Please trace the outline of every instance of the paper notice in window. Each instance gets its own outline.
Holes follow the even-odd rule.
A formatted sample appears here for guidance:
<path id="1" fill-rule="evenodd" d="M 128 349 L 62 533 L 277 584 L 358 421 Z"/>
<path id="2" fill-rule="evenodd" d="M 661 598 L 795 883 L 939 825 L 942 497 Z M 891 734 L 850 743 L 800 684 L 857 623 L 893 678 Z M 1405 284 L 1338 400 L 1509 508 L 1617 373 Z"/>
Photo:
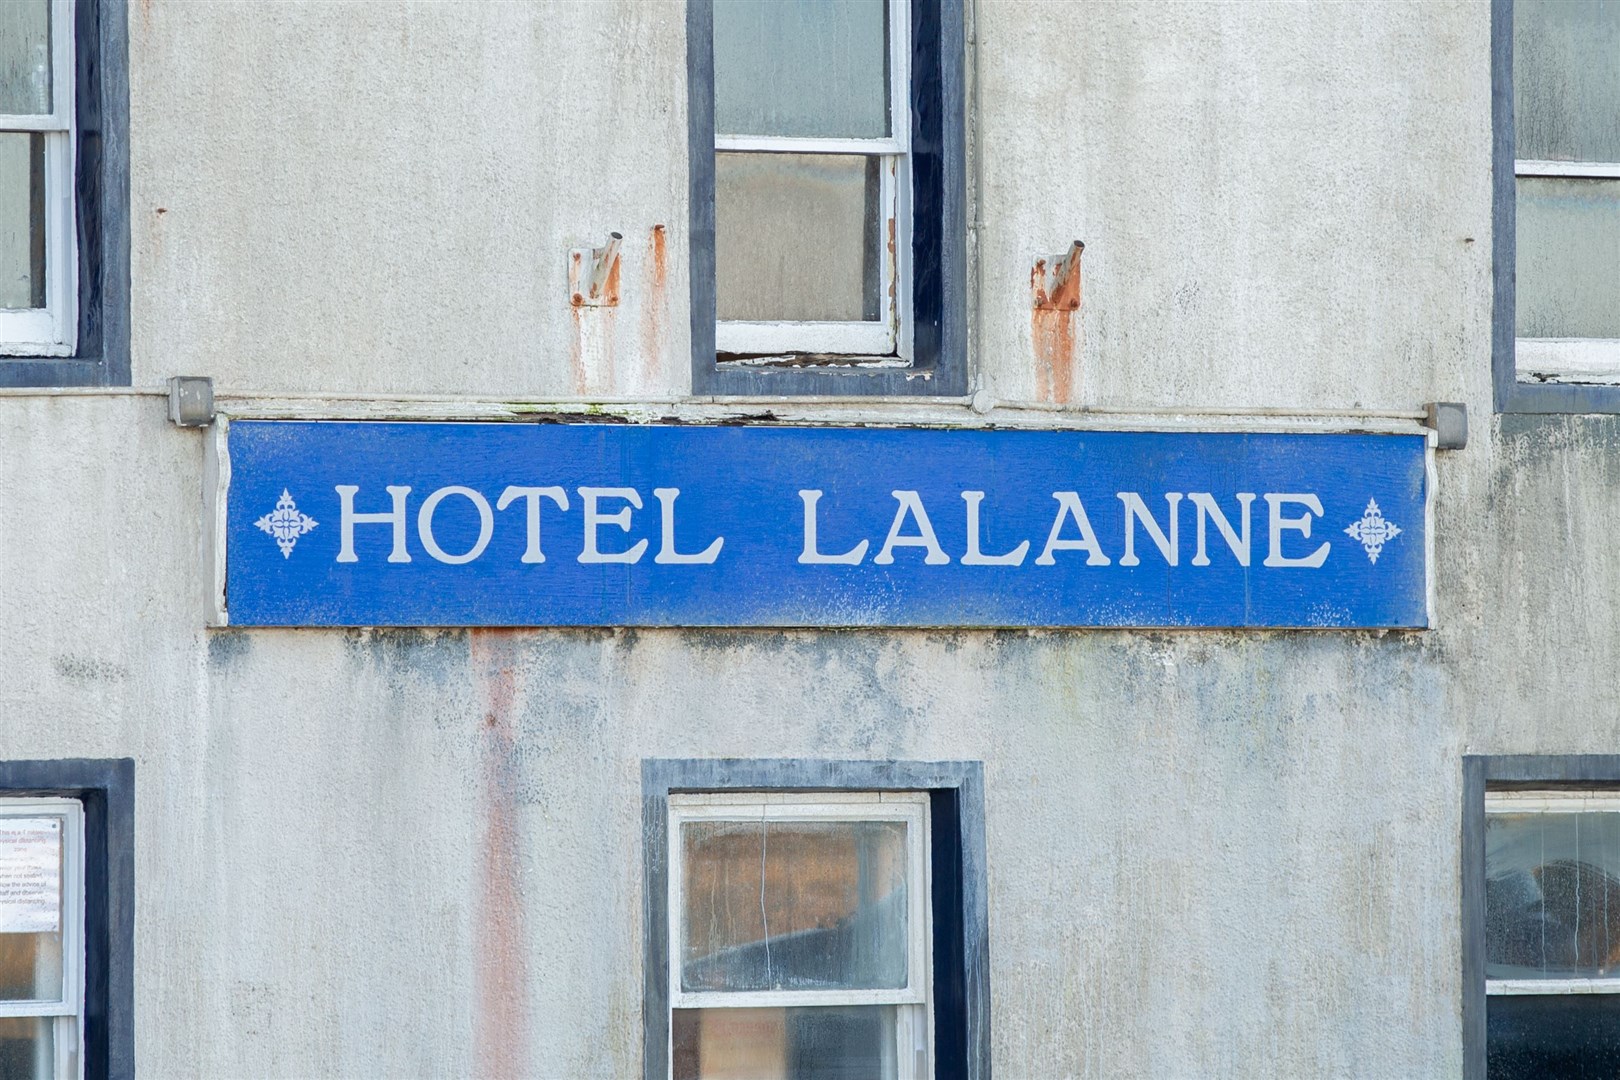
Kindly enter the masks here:
<path id="1" fill-rule="evenodd" d="M 62 820 L 57 818 L 0 818 L 0 933 L 53 933 L 60 929 L 61 857 Z"/>

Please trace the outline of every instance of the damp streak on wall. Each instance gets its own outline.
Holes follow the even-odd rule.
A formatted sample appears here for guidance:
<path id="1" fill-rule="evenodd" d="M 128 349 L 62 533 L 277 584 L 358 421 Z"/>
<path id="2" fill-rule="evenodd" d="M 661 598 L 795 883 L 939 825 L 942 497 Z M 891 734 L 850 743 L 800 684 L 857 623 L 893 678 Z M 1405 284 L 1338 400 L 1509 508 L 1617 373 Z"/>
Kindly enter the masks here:
<path id="1" fill-rule="evenodd" d="M 528 1076 L 526 1033 L 528 1010 L 528 981 L 517 796 L 518 781 L 516 705 L 522 690 L 513 635 L 509 632 L 479 630 L 470 633 L 471 670 L 484 704 L 480 719 L 482 828 L 479 877 L 479 907 L 476 920 L 477 1000 L 475 1043 L 478 1075 L 493 1078 Z"/>

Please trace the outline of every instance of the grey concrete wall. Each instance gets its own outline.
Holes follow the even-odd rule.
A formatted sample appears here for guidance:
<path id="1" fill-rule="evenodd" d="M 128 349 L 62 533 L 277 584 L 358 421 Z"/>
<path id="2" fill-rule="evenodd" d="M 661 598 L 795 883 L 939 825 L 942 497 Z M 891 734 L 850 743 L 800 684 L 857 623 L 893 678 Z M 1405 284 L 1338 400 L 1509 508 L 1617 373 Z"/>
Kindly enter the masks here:
<path id="1" fill-rule="evenodd" d="M 635 1076 L 640 1069 L 640 759 L 651 756 L 979 758 L 985 761 L 995 1067 L 999 1077 L 1455 1075 L 1461 1070 L 1457 860 L 1462 752 L 1613 752 L 1620 737 L 1616 698 L 1620 421 L 1490 417 L 1488 20 L 1483 5 L 1018 5 L 980 0 L 975 15 L 977 231 L 976 378 L 1001 401 L 1042 396 L 1042 364 L 1071 363 L 1076 400 L 1107 407 L 1413 410 L 1435 398 L 1468 402 L 1474 442 L 1437 460 L 1437 630 L 1421 634 L 205 631 L 201 435 L 169 427 L 157 396 L 0 394 L 0 758 L 134 755 L 137 765 L 137 1010 L 139 1066 L 146 1076 Z M 181 4 L 131 5 L 134 384 L 181 372 L 214 375 L 221 391 L 464 395 L 684 394 L 687 389 L 684 23 L 679 4 Z M 1029 265 L 1077 237 L 1086 240 L 1084 308 L 1068 355 L 1029 315 Z M 566 250 L 625 233 L 624 305 L 610 317 L 567 307 Z"/>

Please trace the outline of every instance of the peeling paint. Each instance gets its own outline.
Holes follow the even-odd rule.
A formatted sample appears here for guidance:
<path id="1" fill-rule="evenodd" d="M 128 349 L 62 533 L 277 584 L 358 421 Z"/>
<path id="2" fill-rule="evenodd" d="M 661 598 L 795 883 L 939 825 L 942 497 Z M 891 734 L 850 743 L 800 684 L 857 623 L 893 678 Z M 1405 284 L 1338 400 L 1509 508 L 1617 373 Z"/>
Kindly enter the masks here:
<path id="1" fill-rule="evenodd" d="M 887 223 L 887 254 L 891 271 L 888 289 L 888 300 L 891 311 L 895 310 L 897 282 L 899 277 L 899 267 L 897 254 L 896 221 L 895 217 L 889 217 Z"/>

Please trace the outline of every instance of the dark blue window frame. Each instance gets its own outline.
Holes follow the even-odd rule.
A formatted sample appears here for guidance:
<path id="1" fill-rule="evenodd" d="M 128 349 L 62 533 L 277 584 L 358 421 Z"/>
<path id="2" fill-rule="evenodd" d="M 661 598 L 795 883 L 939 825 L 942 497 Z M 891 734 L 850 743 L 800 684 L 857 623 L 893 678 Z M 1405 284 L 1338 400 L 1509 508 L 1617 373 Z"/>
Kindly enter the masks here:
<path id="1" fill-rule="evenodd" d="M 89 1080 L 124 1080 L 135 1075 L 134 1044 L 134 761 L 126 758 L 0 761 L 0 796 L 53 796 L 77 799 L 84 808 L 85 852 L 85 925 L 84 1076 Z"/>
<path id="2" fill-rule="evenodd" d="M 1492 355 L 1495 410 L 1500 413 L 1620 413 L 1620 386 L 1523 382 L 1518 379 L 1515 342 L 1516 195 L 1513 78 L 1513 0 L 1492 0 L 1493 226 L 1493 294 Z"/>
<path id="3" fill-rule="evenodd" d="M 130 385 L 129 267 L 128 16 L 126 0 L 79 0 L 75 6 L 76 94 L 76 221 L 79 261 L 77 347 L 73 357 L 0 357 L 0 387 Z"/>
<path id="4" fill-rule="evenodd" d="M 924 791 L 929 797 L 933 923 L 934 1076 L 940 1080 L 991 1080 L 987 877 L 982 763 L 974 761 L 925 762 L 886 760 L 849 761 L 808 759 L 651 759 L 642 761 L 643 847 L 643 1080 L 666 1080 L 669 1074 L 668 817 L 668 800 L 671 793 L 742 791 Z"/>
<path id="5" fill-rule="evenodd" d="M 1491 1025 L 1486 984 L 1487 929 L 1486 892 L 1485 802 L 1486 790 L 1571 788 L 1575 789 L 1620 791 L 1620 755 L 1465 755 L 1463 759 L 1463 801 L 1461 817 L 1461 883 L 1463 1080 L 1487 1080 L 1489 1073 L 1487 1055 Z M 1497 1017 L 1498 1028 L 1524 1023 L 1525 1017 Z M 1588 1003 L 1572 1001 L 1571 1009 L 1581 1009 Z M 1546 999 L 1527 996 L 1525 1004 Z M 1564 995 L 1571 999 L 1587 995 Z"/>
<path id="6" fill-rule="evenodd" d="M 768 396 L 817 395 L 885 395 L 956 396 L 967 393 L 966 304 L 966 188 L 964 86 L 965 18 L 962 0 L 912 0 L 911 143 L 913 227 L 913 362 L 906 368 L 876 368 L 834 363 L 733 366 L 719 362 L 715 349 L 714 124 L 713 93 L 713 0 L 689 0 L 687 21 L 690 178 L 690 252 L 692 373 L 694 394 Z"/>

